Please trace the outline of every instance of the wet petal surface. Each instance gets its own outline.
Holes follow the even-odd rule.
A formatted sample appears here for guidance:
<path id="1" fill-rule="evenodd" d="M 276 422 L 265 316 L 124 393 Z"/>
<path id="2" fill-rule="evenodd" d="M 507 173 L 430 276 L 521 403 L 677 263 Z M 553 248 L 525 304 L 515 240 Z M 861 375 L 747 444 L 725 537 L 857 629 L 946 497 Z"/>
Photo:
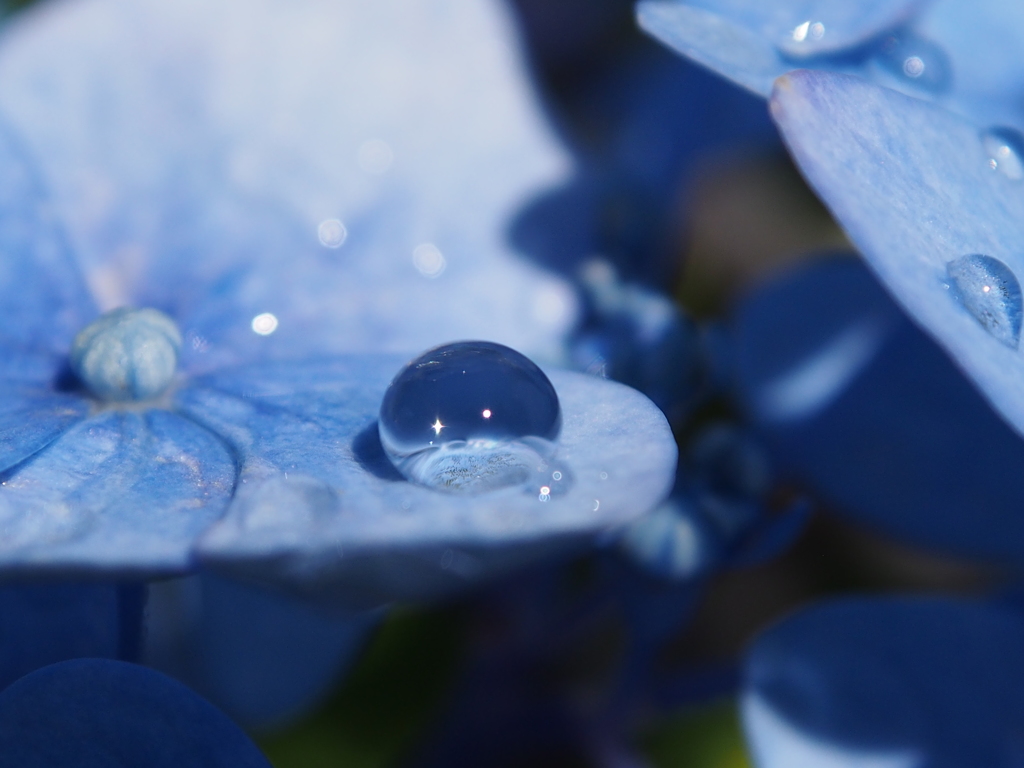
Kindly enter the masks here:
<path id="1" fill-rule="evenodd" d="M 314 363 L 256 366 L 207 377 L 180 392 L 176 401 L 183 411 L 229 439 L 241 461 L 240 485 L 228 514 L 201 542 L 201 557 L 212 564 L 286 582 L 311 591 L 387 599 L 397 596 L 428 596 L 456 588 L 523 559 L 577 543 L 642 514 L 667 494 L 674 474 L 676 449 L 663 414 L 640 393 L 613 382 L 561 371 L 547 371 L 561 402 L 563 422 L 557 455 L 573 472 L 573 484 L 563 493 L 545 498 L 517 487 L 458 497 L 407 482 L 386 458 L 377 436 L 377 415 L 385 388 L 407 359 L 399 356 L 352 356 Z"/>

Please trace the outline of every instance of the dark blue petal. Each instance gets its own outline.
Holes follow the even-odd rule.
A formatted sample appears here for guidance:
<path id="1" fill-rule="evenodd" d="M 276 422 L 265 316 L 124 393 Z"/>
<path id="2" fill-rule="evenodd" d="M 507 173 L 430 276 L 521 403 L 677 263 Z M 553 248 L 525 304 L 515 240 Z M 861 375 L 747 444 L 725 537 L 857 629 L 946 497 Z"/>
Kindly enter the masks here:
<path id="1" fill-rule="evenodd" d="M 269 768 L 269 764 L 245 734 L 221 712 L 182 685 L 157 672 L 127 663 L 105 660 L 91 659 L 65 662 L 38 670 L 0 692 L 0 768 L 29 768 L 64 765 L 79 768 L 182 768 L 187 765 L 208 768 Z"/>
<path id="2" fill-rule="evenodd" d="M 897 302 L 940 343 L 1017 431 L 1024 430 L 1024 362 L 1012 337 L 1013 316 L 1013 286 L 983 278 L 985 258 L 998 260 L 1018 281 L 1024 273 L 1024 186 L 992 167 L 980 129 L 936 107 L 848 76 L 801 71 L 780 80 L 772 101 L 772 112 L 799 166 Z M 861 344 L 851 336 L 848 344 Z"/>
<path id="3" fill-rule="evenodd" d="M 227 516 L 201 541 L 201 556 L 213 564 L 246 572 L 250 577 L 290 582 L 296 587 L 372 600 L 429 596 L 460 587 L 531 557 L 587 542 L 596 534 L 641 515 L 665 496 L 672 482 L 677 450 L 664 417 L 649 400 L 627 387 L 595 377 L 559 371 L 548 372 L 560 400 L 563 423 L 557 451 L 575 477 L 569 491 L 550 500 L 514 487 L 476 495 L 453 495 L 406 482 L 384 456 L 377 434 L 376 418 L 385 389 L 406 360 L 396 356 L 350 356 L 312 363 L 252 366 L 199 379 L 177 395 L 178 407 L 229 440 L 241 462 L 240 484 Z"/>
<path id="4" fill-rule="evenodd" d="M 190 551 L 195 538 L 223 512 L 234 486 L 235 472 L 231 455 L 218 439 L 190 421 L 168 411 L 152 410 L 144 412 L 104 411 L 76 425 L 44 451 L 5 473 L 0 491 L 0 522 L 5 534 L 0 541 L 0 569 L 31 572 L 64 573 L 81 571 L 149 575 L 186 570 L 191 561 Z"/>
<path id="5" fill-rule="evenodd" d="M 757 765 L 761 768 L 905 768 L 1016 767 L 1024 756 L 1024 658 L 1019 651 L 1024 643 L 1024 618 L 1016 612 L 980 603 L 930 598 L 858 598 L 833 601 L 805 610 L 767 631 L 755 642 L 747 657 L 743 703 L 744 727 Z"/>
<path id="6" fill-rule="evenodd" d="M 44 666 L 73 658 L 89 657 L 122 658 L 136 651 L 132 638 L 138 635 L 142 612 L 143 589 L 102 584 L 13 584 L 0 587 L 0 690 L 24 675 Z"/>
<path id="7" fill-rule="evenodd" d="M 328 615 L 278 594 L 206 574 L 152 584 L 147 612 L 146 663 L 190 685 L 248 729 L 278 728 L 310 712 L 334 687 L 383 615 L 379 612 Z"/>
<path id="8" fill-rule="evenodd" d="M 200 3 L 136 2 L 128 14 L 118 0 L 93 0 L 62 6 L 60 13 L 32 9 L 8 28 L 0 61 L 0 105 L 31 144 L 104 310 L 125 302 L 158 307 L 177 319 L 185 336 L 186 368 L 271 355 L 379 349 L 420 350 L 447 338 L 488 337 L 542 357 L 555 357 L 576 313 L 569 284 L 530 264 L 507 244 L 507 229 L 518 211 L 540 191 L 567 182 L 572 169 L 530 89 L 507 10 L 497 2 L 316 0 L 288 9 L 268 0 L 218 0 Z M 253 333 L 252 320 L 269 312 L 279 321 L 273 334 Z"/>
<path id="9" fill-rule="evenodd" d="M 786 472 L 808 482 L 845 513 L 909 541 L 967 554 L 1020 560 L 1024 555 L 1024 518 L 1018 513 L 1024 501 L 1024 477 L 1016 468 L 1024 465 L 1024 442 L 995 412 L 935 343 L 908 320 L 862 264 L 851 259 L 815 264 L 766 286 L 741 304 L 735 320 L 736 370 L 739 397 Z"/>

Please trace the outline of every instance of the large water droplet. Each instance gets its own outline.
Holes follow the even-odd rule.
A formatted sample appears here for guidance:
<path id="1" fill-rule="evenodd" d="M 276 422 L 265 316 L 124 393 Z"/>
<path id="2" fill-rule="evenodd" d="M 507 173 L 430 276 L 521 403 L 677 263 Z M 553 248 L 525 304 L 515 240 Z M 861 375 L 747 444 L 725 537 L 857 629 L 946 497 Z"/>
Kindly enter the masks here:
<path id="1" fill-rule="evenodd" d="M 108 401 L 146 400 L 161 394 L 170 384 L 175 374 L 182 338 L 174 321 L 162 312 L 152 309 L 119 308 L 106 313 L 87 326 L 75 337 L 70 354 L 70 363 L 74 372 L 90 392 L 100 399 Z"/>
<path id="2" fill-rule="evenodd" d="M 877 47 L 875 57 L 880 66 L 898 79 L 902 83 L 927 92 L 936 94 L 948 91 L 952 86 L 953 72 L 950 60 L 944 49 L 935 43 L 907 32 L 888 34 L 883 37 Z"/>
<path id="3" fill-rule="evenodd" d="M 996 127 L 985 132 L 982 136 L 983 145 L 988 157 L 988 163 L 990 167 L 1012 180 L 1021 180 L 1024 176 L 1024 137 L 1016 129 L 1005 127 Z"/>
<path id="4" fill-rule="evenodd" d="M 1008 346 L 1016 348 L 1019 342 L 1022 316 L 1022 295 L 1018 280 L 1004 263 L 992 257 L 978 254 L 971 254 L 947 263 L 947 271 L 955 286 L 957 299 L 995 338 Z"/>
<path id="5" fill-rule="evenodd" d="M 393 464 L 409 479 L 436 489 L 475 492 L 521 484 L 544 502 L 566 490 L 570 483 L 568 468 L 555 462 L 556 441 L 562 423 L 557 393 L 544 373 L 526 357 L 507 347 L 494 343 L 473 341 L 440 346 L 412 361 L 394 378 L 383 398 L 378 428 L 382 444 Z"/>

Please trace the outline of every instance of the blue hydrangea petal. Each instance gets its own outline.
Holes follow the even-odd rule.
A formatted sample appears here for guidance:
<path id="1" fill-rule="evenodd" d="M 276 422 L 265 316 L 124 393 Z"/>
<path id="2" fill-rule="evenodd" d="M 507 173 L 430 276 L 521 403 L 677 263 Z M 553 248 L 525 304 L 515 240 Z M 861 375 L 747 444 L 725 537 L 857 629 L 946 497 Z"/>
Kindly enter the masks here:
<path id="1" fill-rule="evenodd" d="M 157 409 L 146 411 L 104 411 L 78 423 L 44 451 L 5 473 L 0 491 L 0 525 L 6 534 L 0 541 L 0 569 L 55 574 L 83 571 L 146 576 L 183 571 L 191 564 L 191 547 L 196 537 L 223 513 L 235 483 L 233 459 L 218 438 L 179 415 Z"/>
<path id="2" fill-rule="evenodd" d="M 155 671 L 135 665 L 110 660 L 88 659 L 63 662 L 34 672 L 0 692 L 0 768 L 71 765 L 93 768 L 118 765 L 139 768 L 176 768 L 199 765 L 210 768 L 270 768 L 270 764 L 237 725 L 231 722 L 225 715 L 184 686 Z"/>
<path id="3" fill-rule="evenodd" d="M 975 253 L 1001 260 L 1015 275 L 1024 275 L 1024 187 L 990 167 L 978 128 L 942 109 L 851 77 L 821 72 L 799 71 L 780 80 L 771 104 L 774 116 L 799 167 L 900 306 L 934 337 L 1017 431 L 1024 431 L 1024 399 L 1020 385 L 1024 372 L 1024 361 L 1018 351 L 991 334 L 957 297 L 949 273 L 949 263 Z"/>
<path id="4" fill-rule="evenodd" d="M 771 283 L 746 299 L 737 311 L 734 323 L 737 391 L 745 409 L 769 443 L 786 473 L 812 485 L 843 513 L 908 541 L 969 555 L 1019 561 L 1024 555 L 1024 520 L 1018 512 L 1024 502 L 1024 477 L 1015 469 L 1024 463 L 1024 442 L 991 407 L 935 343 L 908 320 L 860 261 L 845 259 L 817 263 Z"/>
<path id="5" fill-rule="evenodd" d="M 279 594 L 207 574 L 152 584 L 147 609 L 146 663 L 188 684 L 248 729 L 266 730 L 280 727 L 300 718 L 321 702 L 346 671 L 381 618 L 382 612 L 327 614 Z"/>
<path id="6" fill-rule="evenodd" d="M 54 377 L 59 365 L 59 356 L 67 350 L 75 333 L 96 313 L 64 237 L 54 219 L 52 208 L 26 150 L 13 135 L 6 124 L 0 122 L 0 166 L 5 180 L 0 195 L 0 300 L 4 319 L 0 326 L 0 348 L 3 352 L 0 373 L 4 378 L 35 379 Z"/>
<path id="7" fill-rule="evenodd" d="M 0 691 L 24 675 L 44 666 L 71 658 L 90 657 L 117 658 L 121 643 L 121 626 L 118 588 L 112 585 L 56 584 L 17 584 L 0 587 Z"/>
<path id="8" fill-rule="evenodd" d="M 311 363 L 257 365 L 199 379 L 177 394 L 178 407 L 228 439 L 240 461 L 240 485 L 227 515 L 200 542 L 200 556 L 206 561 L 257 579 L 289 582 L 297 588 L 370 600 L 433 596 L 538 555 L 577 545 L 650 509 L 668 493 L 674 475 L 676 448 L 665 418 L 647 398 L 626 386 L 585 375 L 559 371 L 547 372 L 560 398 L 563 422 L 558 452 L 575 477 L 567 493 L 546 502 L 516 487 L 478 495 L 451 495 L 404 481 L 384 455 L 377 436 L 376 419 L 387 384 L 407 360 L 400 356 L 346 356 Z"/>
<path id="9" fill-rule="evenodd" d="M 65 431 L 88 414 L 89 406 L 86 400 L 78 396 L 55 392 L 39 387 L 5 387 L 0 383 L 0 473 L 25 460 L 54 441 Z"/>
<path id="10" fill-rule="evenodd" d="M 276 354 L 425 348 L 440 338 L 485 336 L 543 357 L 556 357 L 576 314 L 569 284 L 532 264 L 506 241 L 511 220 L 537 193 L 567 182 L 572 164 L 545 121 L 521 60 L 508 10 L 498 2 L 310 0 L 284 7 L 272 0 L 193 2 L 80 0 L 26 12 L 7 28 L 0 58 L 0 104 L 35 151 L 104 310 L 121 303 L 154 306 L 177 318 L 185 335 L 186 368 Z M 279 321 L 273 334 L 253 333 L 252 319 L 270 313 Z"/>
<path id="11" fill-rule="evenodd" d="M 806 766 L 910 768 L 924 765 L 940 767 L 983 765 L 1000 768 L 1018 765 L 1024 751 L 1020 724 L 1024 715 L 1024 662 L 1019 651 L 1024 639 L 1024 618 L 1019 613 L 987 604 L 934 598 L 848 598 L 818 605 L 788 618 L 758 637 L 747 657 L 742 705 L 745 732 L 756 764 L 761 768 L 794 768 Z"/>
<path id="12" fill-rule="evenodd" d="M 793 68 L 800 59 L 842 54 L 862 46 L 883 33 L 906 22 L 924 4 L 919 0 L 844 2 L 840 0 L 791 0 L 781 3 L 761 3 L 754 0 L 706 0 L 695 2 L 676 0 L 643 0 L 638 5 L 638 20 L 643 29 L 672 48 L 753 92 L 768 96 L 775 78 Z M 859 62 L 836 58 L 823 63 L 829 69 L 860 68 Z"/>

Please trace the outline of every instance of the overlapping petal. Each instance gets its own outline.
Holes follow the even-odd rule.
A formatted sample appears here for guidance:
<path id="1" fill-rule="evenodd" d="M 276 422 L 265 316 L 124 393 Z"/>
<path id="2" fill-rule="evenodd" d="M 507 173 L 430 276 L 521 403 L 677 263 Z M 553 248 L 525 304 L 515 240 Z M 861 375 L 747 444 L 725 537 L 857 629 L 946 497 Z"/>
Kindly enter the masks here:
<path id="1" fill-rule="evenodd" d="M 937 340 L 1017 431 L 1024 431 L 1024 399 L 1019 383 L 1024 372 L 1024 363 L 1014 342 L 1002 341 L 977 316 L 979 297 L 987 294 L 979 283 L 974 294 L 957 288 L 950 263 L 979 254 L 1002 262 L 1013 275 L 1024 275 L 1024 186 L 992 166 L 982 129 L 942 109 L 851 77 L 821 72 L 800 71 L 780 81 L 772 101 L 773 114 L 798 165 L 899 305 Z"/>
<path id="2" fill-rule="evenodd" d="M 737 311 L 734 325 L 737 393 L 746 410 L 771 445 L 785 472 L 810 483 L 844 513 L 909 541 L 970 555 L 1019 560 L 1024 554 L 1024 520 L 1019 513 L 1024 496 L 1024 478 L 1014 469 L 1024 463 L 1024 442 L 996 413 L 935 343 L 908 320 L 861 263 L 851 258 L 817 263 L 773 282 L 746 299 Z"/>
<path id="3" fill-rule="evenodd" d="M 797 67 L 851 73 L 917 97 L 936 101 L 973 119 L 1018 125 L 1024 118 L 1017 84 L 1024 76 L 1024 55 L 1018 42 L 1024 29 L 1024 11 L 1019 4 L 1002 0 L 984 0 L 966 5 L 955 0 L 848 3 L 825 0 L 797 0 L 768 4 L 747 0 L 642 0 L 638 12 L 641 26 L 670 47 L 751 91 L 768 97 L 775 78 Z"/>
<path id="4" fill-rule="evenodd" d="M 800 612 L 765 632 L 753 645 L 746 662 L 743 708 L 744 727 L 759 768 L 867 768 L 955 767 L 978 764 L 1000 768 L 1018 765 L 1024 752 L 1020 723 L 1024 714 L 1024 664 L 1018 651 L 1024 639 L 1024 618 L 1015 611 L 982 603 L 946 599 L 889 597 L 835 600 Z"/>

